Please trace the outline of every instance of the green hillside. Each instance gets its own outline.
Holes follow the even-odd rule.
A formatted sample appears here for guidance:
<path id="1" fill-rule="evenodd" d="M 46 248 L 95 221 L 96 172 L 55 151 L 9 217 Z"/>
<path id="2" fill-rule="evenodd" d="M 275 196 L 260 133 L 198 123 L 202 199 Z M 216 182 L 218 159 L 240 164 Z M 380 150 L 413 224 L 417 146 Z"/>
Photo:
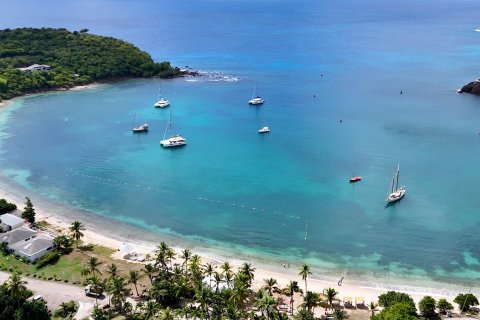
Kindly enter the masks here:
<path id="1" fill-rule="evenodd" d="M 42 29 L 27 28 L 0 30 L 0 99 L 8 99 L 25 93 L 38 92 L 59 88 L 63 88 L 85 84 L 95 81 L 113 79 L 125 77 L 175 77 L 184 74 L 177 68 L 172 68 L 169 62 L 155 63 L 149 54 L 140 50 L 130 43 L 110 37 L 106 37 L 90 34 L 87 29 L 71 32 L 65 29 L 40 28 Z M 24 71 L 16 68 L 27 67 L 34 64 L 52 66 L 51 70 L 30 72 Z"/>

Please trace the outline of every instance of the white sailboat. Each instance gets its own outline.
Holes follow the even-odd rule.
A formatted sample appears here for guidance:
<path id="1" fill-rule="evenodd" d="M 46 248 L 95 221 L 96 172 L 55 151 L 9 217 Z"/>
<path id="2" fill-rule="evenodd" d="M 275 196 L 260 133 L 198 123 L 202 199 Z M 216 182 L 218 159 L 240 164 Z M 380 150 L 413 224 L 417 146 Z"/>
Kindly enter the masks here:
<path id="1" fill-rule="evenodd" d="M 166 127 L 164 135 L 163 140 L 160 141 L 160 145 L 165 148 L 172 147 L 177 147 L 182 146 L 187 144 L 187 142 L 185 138 L 184 138 L 180 135 L 175 135 L 174 132 L 172 118 L 172 112 L 170 112 L 170 115 L 169 122 Z M 169 138 L 167 138 L 167 132 L 168 134 Z"/>
<path id="2" fill-rule="evenodd" d="M 157 102 L 153 105 L 157 108 L 164 108 L 170 106 L 170 104 L 168 100 L 163 97 L 162 98 L 161 92 L 161 88 L 159 88 L 159 92 Z"/>
<path id="3" fill-rule="evenodd" d="M 148 128 L 149 128 L 147 123 L 145 123 L 142 125 L 137 126 L 135 125 L 136 113 L 135 113 L 133 121 L 132 129 L 133 133 L 137 133 L 148 132 Z"/>
<path id="4" fill-rule="evenodd" d="M 262 134 L 270 132 L 270 130 L 268 126 L 264 126 L 263 122 L 263 118 L 264 118 L 262 114 L 261 124 L 261 128 L 258 131 L 259 134 Z"/>
<path id="5" fill-rule="evenodd" d="M 350 183 L 354 183 L 358 182 L 362 180 L 362 177 L 357 175 L 356 174 L 356 161 L 355 164 L 353 174 L 351 178 L 349 180 Z"/>
<path id="6" fill-rule="evenodd" d="M 385 201 L 389 203 L 395 202 L 403 198 L 406 192 L 406 190 L 405 186 L 403 186 L 399 187 L 399 176 L 400 172 L 398 164 L 397 170 L 393 175 L 390 192 Z"/>
<path id="7" fill-rule="evenodd" d="M 264 98 L 263 100 L 260 96 L 256 95 L 257 86 L 255 86 L 252 96 L 252 98 L 247 102 L 251 105 L 260 105 L 264 103 Z"/>

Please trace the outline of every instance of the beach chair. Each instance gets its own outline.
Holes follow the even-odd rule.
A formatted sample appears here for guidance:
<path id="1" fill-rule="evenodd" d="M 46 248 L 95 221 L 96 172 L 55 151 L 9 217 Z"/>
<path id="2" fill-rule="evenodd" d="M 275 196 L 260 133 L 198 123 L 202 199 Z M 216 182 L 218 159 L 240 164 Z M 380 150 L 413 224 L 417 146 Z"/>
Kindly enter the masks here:
<path id="1" fill-rule="evenodd" d="M 351 297 L 344 297 L 343 299 L 343 303 L 345 308 L 350 309 L 354 308 L 353 303 L 353 301 Z"/>
<path id="2" fill-rule="evenodd" d="M 356 308 L 364 309 L 366 307 L 365 303 L 365 299 L 362 297 L 355 297 L 355 302 Z"/>

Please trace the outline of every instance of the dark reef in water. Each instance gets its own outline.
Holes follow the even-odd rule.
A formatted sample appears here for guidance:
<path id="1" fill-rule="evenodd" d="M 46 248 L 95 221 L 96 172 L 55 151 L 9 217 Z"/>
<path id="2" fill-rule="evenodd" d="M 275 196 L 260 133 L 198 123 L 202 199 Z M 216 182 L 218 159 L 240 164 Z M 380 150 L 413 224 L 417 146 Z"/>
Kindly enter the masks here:
<path id="1" fill-rule="evenodd" d="M 463 86 L 459 91 L 459 93 L 467 93 L 480 95 L 480 79 L 475 80 Z"/>

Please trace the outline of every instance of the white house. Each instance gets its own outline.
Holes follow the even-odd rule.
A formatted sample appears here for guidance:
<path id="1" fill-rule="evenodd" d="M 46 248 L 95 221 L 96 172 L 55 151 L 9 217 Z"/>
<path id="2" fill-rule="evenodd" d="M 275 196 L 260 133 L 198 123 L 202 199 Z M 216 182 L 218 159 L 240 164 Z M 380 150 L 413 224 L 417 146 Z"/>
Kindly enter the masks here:
<path id="1" fill-rule="evenodd" d="M 1 224 L 0 225 L 0 229 L 4 232 L 12 230 L 17 228 L 23 225 L 25 221 L 21 218 L 11 214 L 7 213 L 6 214 L 0 215 Z"/>
<path id="2" fill-rule="evenodd" d="M 32 72 L 43 71 L 47 71 L 51 69 L 52 69 L 52 67 L 48 65 L 44 65 L 34 64 L 27 67 L 21 68 L 17 68 L 20 70 L 24 72 Z"/>
<path id="3" fill-rule="evenodd" d="M 16 254 L 26 258 L 31 262 L 33 262 L 44 255 L 49 251 L 53 249 L 54 245 L 53 242 L 53 238 L 45 234 L 38 234 L 37 236 L 25 241 L 18 242 L 8 247 L 16 253 Z"/>

